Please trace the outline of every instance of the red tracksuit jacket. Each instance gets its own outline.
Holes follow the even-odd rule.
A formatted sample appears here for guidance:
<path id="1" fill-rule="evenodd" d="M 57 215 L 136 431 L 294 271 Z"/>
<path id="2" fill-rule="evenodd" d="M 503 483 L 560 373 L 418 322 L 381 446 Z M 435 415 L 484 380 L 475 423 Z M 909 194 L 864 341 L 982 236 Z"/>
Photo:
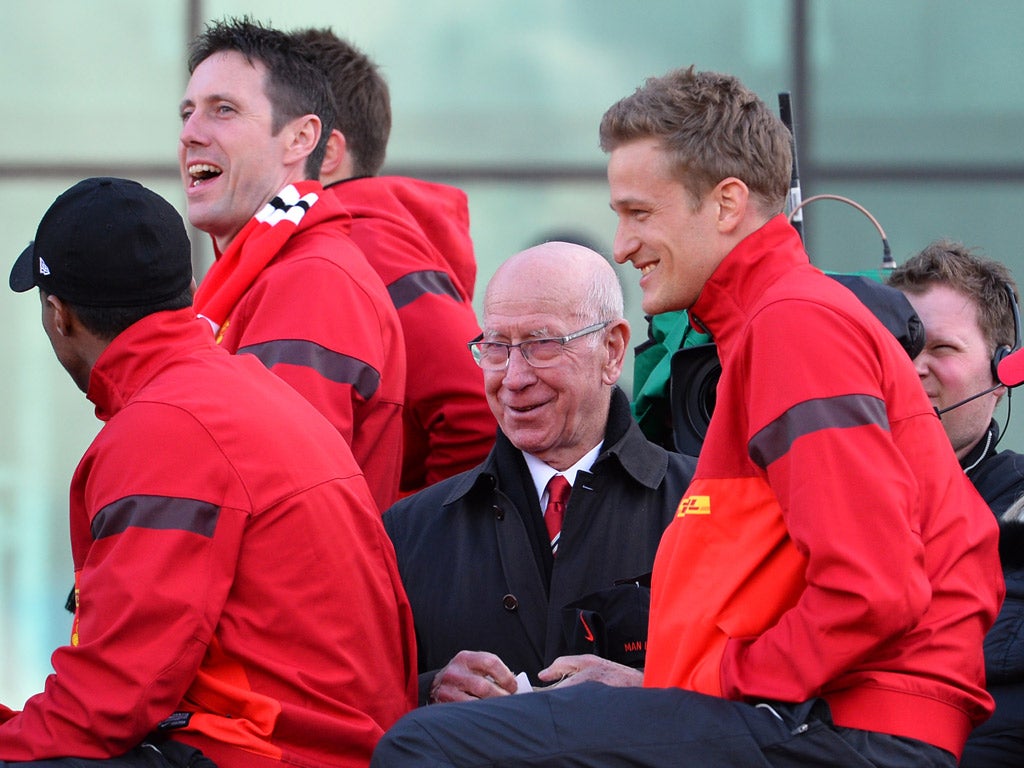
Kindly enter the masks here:
<path id="1" fill-rule="evenodd" d="M 152 314 L 121 333 L 102 354 L 91 373 L 88 395 L 105 425 L 80 461 L 71 485 L 70 524 L 78 603 L 71 642 L 54 653 L 46 688 L 0 724 L 0 760 L 24 761 L 63 756 L 102 758 L 125 753 L 163 722 L 168 736 L 200 747 L 222 768 L 266 768 L 285 764 L 320 768 L 365 766 L 381 733 L 416 703 L 415 653 L 412 620 L 391 547 L 366 485 L 343 439 L 307 402 L 250 356 L 233 357 L 215 345 L 207 325 L 190 310 Z"/>
<path id="2" fill-rule="evenodd" d="M 353 179 L 329 186 L 353 217 L 351 236 L 387 287 L 402 325 L 408 364 L 403 416 L 404 436 L 401 495 L 407 495 L 483 462 L 494 442 L 497 424 L 485 397 L 482 373 L 465 346 L 481 332 L 472 303 L 476 266 L 469 230 L 469 213 L 465 194 L 457 188 L 408 178 L 384 176 Z"/>
<path id="3" fill-rule="evenodd" d="M 402 457 L 402 408 L 407 370 L 401 325 L 381 280 L 349 237 L 352 220 L 333 195 L 322 193 L 283 248 L 263 270 L 235 306 L 222 327 L 222 344 L 227 351 L 253 353 L 315 406 L 349 443 L 381 512 L 397 499 Z"/>
<path id="4" fill-rule="evenodd" d="M 829 702 L 836 724 L 924 740 L 958 755 L 972 726 L 990 715 L 993 703 L 984 688 L 982 641 L 999 608 L 1003 591 L 994 518 L 961 470 L 905 351 L 852 294 L 809 264 L 797 234 L 780 215 L 740 243 L 713 274 L 690 313 L 716 340 L 723 365 L 715 409 L 692 483 L 664 537 L 656 557 L 645 685 L 682 687 L 735 700 L 800 702 L 819 695 Z"/>

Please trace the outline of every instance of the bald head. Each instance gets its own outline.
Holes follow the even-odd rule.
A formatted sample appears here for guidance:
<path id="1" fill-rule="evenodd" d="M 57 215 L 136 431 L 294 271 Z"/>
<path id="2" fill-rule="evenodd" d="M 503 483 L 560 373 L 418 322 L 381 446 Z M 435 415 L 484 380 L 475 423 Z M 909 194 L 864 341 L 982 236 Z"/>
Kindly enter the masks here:
<path id="1" fill-rule="evenodd" d="M 509 350 L 507 366 L 502 370 L 485 369 L 485 385 L 488 401 L 503 432 L 518 449 L 537 457 L 559 471 L 569 468 L 604 439 L 612 388 L 619 378 L 629 338 L 629 325 L 623 318 L 623 297 L 616 273 L 607 261 L 587 247 L 561 242 L 547 242 L 512 256 L 499 268 L 487 286 L 484 303 L 483 340 L 515 346 L 533 340 L 555 340 L 556 358 L 531 357 L 527 346 Z"/>
<path id="2" fill-rule="evenodd" d="M 498 269 L 487 286 L 484 303 L 485 319 L 492 302 L 513 298 L 518 301 L 552 302 L 572 314 L 572 319 L 589 323 L 608 320 L 622 320 L 624 311 L 621 286 L 613 267 L 599 254 L 587 247 L 571 243 L 555 241 L 543 243 L 520 252 L 507 259 Z"/>

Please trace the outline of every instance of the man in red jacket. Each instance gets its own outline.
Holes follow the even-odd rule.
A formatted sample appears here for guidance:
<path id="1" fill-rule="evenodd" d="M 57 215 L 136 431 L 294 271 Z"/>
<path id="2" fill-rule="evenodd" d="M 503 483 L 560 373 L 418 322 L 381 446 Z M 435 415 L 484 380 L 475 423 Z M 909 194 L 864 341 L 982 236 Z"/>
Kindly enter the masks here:
<path id="1" fill-rule="evenodd" d="M 689 309 L 689 317 L 715 339 L 722 365 L 714 410 L 692 482 L 659 545 L 654 567 L 644 689 L 616 688 L 568 680 L 546 693 L 420 710 L 400 721 L 375 751 L 375 764 L 400 767 L 413 751 L 418 765 L 731 766 L 954 766 L 972 727 L 992 713 L 992 700 L 984 688 L 982 642 L 1003 597 L 995 519 L 962 472 L 908 357 L 897 341 L 851 292 L 810 264 L 797 233 L 782 214 L 791 176 L 790 136 L 783 123 L 734 77 L 689 68 L 655 78 L 607 110 L 601 125 L 613 209 L 618 217 L 614 258 L 638 268 L 646 313 Z"/>
<path id="2" fill-rule="evenodd" d="M 388 86 L 374 63 L 362 52 L 327 29 L 309 29 L 294 34 L 310 48 L 331 83 L 338 113 L 328 141 L 319 179 L 352 215 L 351 237 L 383 280 L 401 321 L 408 363 L 403 417 L 404 439 L 400 491 L 403 497 L 481 463 L 495 441 L 496 422 L 486 402 L 482 374 L 466 353 L 465 344 L 479 335 L 480 329 L 472 303 L 476 271 L 466 195 L 455 187 L 403 177 L 377 175 L 383 163 L 392 122 Z"/>
<path id="3" fill-rule="evenodd" d="M 70 485 L 70 525 L 76 608 L 70 644 L 55 650 L 45 690 L 29 699 L 20 713 L 0 707 L 0 765 L 156 767 L 217 765 L 221 768 L 279 768 L 284 764 L 322 768 L 361 768 L 384 730 L 415 703 L 415 656 L 412 618 L 391 547 L 363 477 L 343 439 L 311 405 L 251 356 L 232 356 L 215 344 L 208 327 L 192 310 L 190 245 L 181 218 L 168 202 L 134 182 L 100 177 L 82 181 L 57 198 L 10 274 L 15 292 L 39 287 L 43 327 L 60 362 L 94 405 L 103 427 L 84 455 Z"/>
<path id="4" fill-rule="evenodd" d="M 214 23 L 192 42 L 189 60 L 190 79 L 181 105 L 180 168 L 191 224 L 212 236 L 217 259 L 199 285 L 195 300 L 196 311 L 210 322 L 219 343 L 231 352 L 252 354 L 311 402 L 349 443 L 381 511 L 397 498 L 402 456 L 402 412 L 406 364 L 401 326 L 383 283 L 351 238 L 352 216 L 317 181 L 334 109 L 327 78 L 288 34 L 243 20 Z"/>

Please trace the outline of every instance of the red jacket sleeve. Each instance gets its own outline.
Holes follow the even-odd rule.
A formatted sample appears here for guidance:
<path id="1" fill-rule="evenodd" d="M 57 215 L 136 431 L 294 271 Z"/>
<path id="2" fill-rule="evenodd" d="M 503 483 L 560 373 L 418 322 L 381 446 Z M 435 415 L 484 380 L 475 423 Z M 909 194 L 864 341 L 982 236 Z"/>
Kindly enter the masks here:
<path id="1" fill-rule="evenodd" d="M 765 468 L 795 546 L 806 558 L 806 588 L 797 602 L 776 624 L 755 639 L 733 639 L 727 644 L 721 669 L 723 695 L 732 698 L 770 698 L 799 702 L 819 693 L 823 685 L 896 636 L 917 624 L 929 604 L 931 587 L 925 568 L 916 478 L 895 442 L 881 386 L 884 375 L 873 346 L 836 313 L 822 310 L 811 314 L 806 304 L 796 309 L 788 305 L 771 307 L 754 320 L 743 355 L 749 362 L 750 443 L 752 457 Z M 757 455 L 758 443 L 772 445 L 777 454 Z M 823 367 L 829 368 L 829 376 L 819 375 Z"/>
<path id="2" fill-rule="evenodd" d="M 79 466 L 72 487 L 72 542 L 79 600 L 71 643 L 56 650 L 51 659 L 55 673 L 48 677 L 44 691 L 27 700 L 23 711 L 0 725 L 0 760 L 25 761 L 57 757 L 103 758 L 121 754 L 138 744 L 159 722 L 173 712 L 197 672 L 231 585 L 246 517 L 244 512 L 180 494 L 182 479 L 190 477 L 190 457 L 210 443 L 202 431 L 171 407 L 143 406 L 157 409 L 162 429 L 135 431 L 129 440 L 108 441 L 102 433 Z M 168 435 L 171 443 L 188 448 L 168 450 Z M 205 478 L 194 478 L 198 489 Z"/>
<path id="3" fill-rule="evenodd" d="M 485 397 L 482 370 L 475 364 L 466 344 L 481 333 L 472 307 L 444 295 L 425 293 L 399 310 L 410 358 L 410 373 L 407 384 L 405 457 L 402 486 L 403 492 L 417 490 L 477 465 L 486 457 L 494 442 L 497 424 Z"/>
<path id="4" fill-rule="evenodd" d="M 351 447 L 380 509 L 388 507 L 397 496 L 401 466 L 402 412 L 406 381 L 406 354 L 400 323 L 382 283 L 353 245 L 353 258 L 362 261 L 359 279 L 329 259 L 305 256 L 269 266 L 254 284 L 230 316 L 223 343 L 229 351 L 255 354 L 268 368 L 306 398 L 333 425 Z M 378 290 L 370 291 L 371 281 Z"/>

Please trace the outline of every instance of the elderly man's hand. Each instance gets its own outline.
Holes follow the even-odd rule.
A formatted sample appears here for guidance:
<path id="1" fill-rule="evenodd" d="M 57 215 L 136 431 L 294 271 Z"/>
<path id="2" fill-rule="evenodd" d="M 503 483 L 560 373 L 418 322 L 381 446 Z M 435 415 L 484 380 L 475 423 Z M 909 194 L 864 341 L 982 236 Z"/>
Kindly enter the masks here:
<path id="1" fill-rule="evenodd" d="M 517 683 L 515 676 L 497 656 L 488 652 L 463 650 L 459 652 L 449 663 L 436 674 L 432 683 L 428 701 L 432 704 L 446 702 L 465 701 L 506 695 L 516 693 Z"/>
<path id="2" fill-rule="evenodd" d="M 543 681 L 552 681 L 552 684 L 541 690 L 567 686 L 589 681 L 594 681 L 617 687 L 641 687 L 643 682 L 643 672 L 592 654 L 559 657 L 548 667 L 538 673 L 538 678 Z"/>

